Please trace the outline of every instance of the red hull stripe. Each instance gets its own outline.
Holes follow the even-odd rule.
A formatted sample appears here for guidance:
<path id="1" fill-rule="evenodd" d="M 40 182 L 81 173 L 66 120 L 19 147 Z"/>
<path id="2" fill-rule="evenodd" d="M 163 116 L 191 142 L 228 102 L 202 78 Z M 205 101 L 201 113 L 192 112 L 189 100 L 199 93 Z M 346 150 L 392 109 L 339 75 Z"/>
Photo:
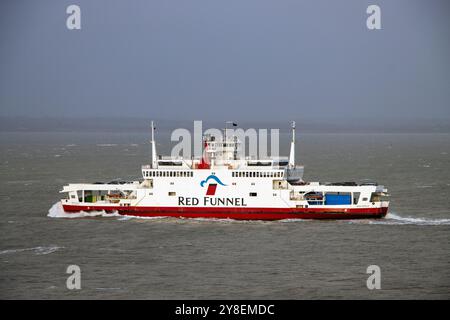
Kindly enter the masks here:
<path id="1" fill-rule="evenodd" d="M 386 215 L 388 208 L 345 208 L 341 209 L 331 208 L 259 208 L 237 207 L 127 207 L 105 206 L 63 205 L 64 211 L 68 212 L 91 211 L 99 211 L 104 210 L 108 212 L 117 211 L 119 214 L 148 217 L 166 216 L 171 217 L 200 218 L 235 219 L 239 220 L 268 220 L 291 219 L 348 219 L 371 218 L 380 218 Z"/>

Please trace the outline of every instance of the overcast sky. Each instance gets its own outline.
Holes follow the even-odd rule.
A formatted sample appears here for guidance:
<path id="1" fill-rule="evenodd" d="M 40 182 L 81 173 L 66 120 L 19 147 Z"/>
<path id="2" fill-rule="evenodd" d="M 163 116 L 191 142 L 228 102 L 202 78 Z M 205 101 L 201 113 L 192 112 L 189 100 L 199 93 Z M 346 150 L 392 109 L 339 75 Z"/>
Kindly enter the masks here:
<path id="1" fill-rule="evenodd" d="M 0 8 L 0 116 L 102 117 L 106 116 L 175 119 L 254 119 L 258 120 L 375 118 L 381 121 L 388 118 L 450 118 L 450 2 L 430 0 L 378 1 L 258 0 L 212 0 L 34 1 L 1 0 Z M 381 6 L 381 30 L 368 30 L 366 26 L 366 8 L 370 3 Z M 81 8 L 81 30 L 67 30 L 66 25 L 66 7 L 77 3 Z"/>

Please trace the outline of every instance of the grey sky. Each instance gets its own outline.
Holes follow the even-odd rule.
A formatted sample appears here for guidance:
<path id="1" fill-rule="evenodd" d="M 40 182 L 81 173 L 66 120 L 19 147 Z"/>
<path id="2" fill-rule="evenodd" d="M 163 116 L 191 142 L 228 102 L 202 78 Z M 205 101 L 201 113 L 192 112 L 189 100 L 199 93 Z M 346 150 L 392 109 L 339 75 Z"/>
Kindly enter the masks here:
<path id="1" fill-rule="evenodd" d="M 0 2 L 0 116 L 102 117 L 106 116 L 175 119 L 254 119 L 258 120 L 368 118 L 383 120 L 387 118 L 450 118 L 450 6 L 448 1 L 394 1 L 240 0 L 56 1 L 12 1 Z M 66 6 L 78 3 L 82 12 L 82 30 L 72 32 L 66 28 Z M 366 9 L 369 4 L 378 4 L 382 11 L 382 30 L 370 31 L 366 28 Z"/>

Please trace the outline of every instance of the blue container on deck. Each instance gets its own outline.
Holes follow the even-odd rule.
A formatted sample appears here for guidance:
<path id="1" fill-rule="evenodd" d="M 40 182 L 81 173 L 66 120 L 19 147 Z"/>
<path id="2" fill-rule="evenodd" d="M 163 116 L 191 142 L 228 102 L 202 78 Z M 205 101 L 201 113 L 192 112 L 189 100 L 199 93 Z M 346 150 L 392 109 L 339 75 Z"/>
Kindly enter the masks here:
<path id="1" fill-rule="evenodd" d="M 347 195 L 331 194 L 327 194 L 326 197 L 325 201 L 325 205 L 347 205 L 351 204 L 351 195 Z"/>

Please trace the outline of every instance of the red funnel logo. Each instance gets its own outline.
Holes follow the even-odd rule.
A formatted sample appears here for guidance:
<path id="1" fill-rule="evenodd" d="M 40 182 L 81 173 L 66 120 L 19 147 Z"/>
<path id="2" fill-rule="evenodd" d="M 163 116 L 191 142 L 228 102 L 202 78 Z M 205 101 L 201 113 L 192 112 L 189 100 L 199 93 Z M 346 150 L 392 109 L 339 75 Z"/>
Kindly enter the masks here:
<path id="1" fill-rule="evenodd" d="M 206 195 L 211 196 L 215 195 L 216 190 L 217 186 L 217 184 L 209 184 L 207 190 Z"/>
<path id="2" fill-rule="evenodd" d="M 204 180 L 203 180 L 200 182 L 200 186 L 203 187 L 207 184 L 209 180 L 213 180 L 212 183 L 209 183 L 207 188 L 206 195 L 211 196 L 215 195 L 217 184 L 219 184 L 223 186 L 227 186 L 220 181 L 219 177 L 218 179 L 214 174 L 209 176 Z"/>

